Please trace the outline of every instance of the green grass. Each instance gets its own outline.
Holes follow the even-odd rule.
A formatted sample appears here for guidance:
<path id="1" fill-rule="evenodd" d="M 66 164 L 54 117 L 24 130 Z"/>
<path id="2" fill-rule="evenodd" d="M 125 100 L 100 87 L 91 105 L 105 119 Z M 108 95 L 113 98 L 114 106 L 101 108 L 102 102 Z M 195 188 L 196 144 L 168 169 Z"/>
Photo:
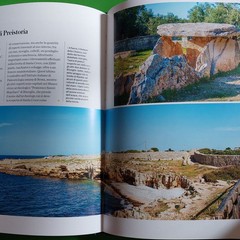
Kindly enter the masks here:
<path id="1" fill-rule="evenodd" d="M 190 179 L 193 179 L 200 175 L 202 175 L 211 171 L 208 166 L 201 166 L 197 164 L 183 166 L 181 160 L 163 160 L 155 161 L 139 159 L 133 159 L 136 161 L 132 161 L 131 159 L 126 161 L 125 161 L 123 165 L 121 166 L 126 167 L 126 165 L 129 169 L 133 169 L 139 172 L 146 173 L 150 172 L 158 175 L 173 173 L 180 176 L 184 176 Z M 120 162 L 116 160 L 115 160 L 118 167 L 120 163 Z"/>
<path id="2" fill-rule="evenodd" d="M 214 170 L 208 173 L 205 173 L 203 176 L 206 182 L 217 182 L 217 180 L 220 180 L 227 181 L 240 179 L 240 168 L 239 166 L 235 166 L 233 167 L 226 167 L 219 170 Z"/>
<path id="3" fill-rule="evenodd" d="M 210 77 L 205 77 L 201 78 L 198 82 L 188 85 L 180 89 L 166 89 L 158 96 L 153 97 L 148 99 L 146 103 L 168 102 L 201 101 L 209 100 L 214 101 L 228 101 L 229 98 L 236 96 L 237 93 L 235 89 L 229 88 L 220 87 L 215 80 L 218 78 L 222 78 L 232 76 L 240 75 L 240 64 L 236 69 L 226 72 L 220 72 Z M 130 74 L 134 74 L 139 71 L 139 68 L 146 60 L 152 53 L 151 49 L 146 51 L 142 51 L 136 52 L 136 55 L 127 57 L 123 59 L 119 57 L 120 58 L 115 59 L 114 66 L 114 78 Z M 127 95 L 115 97 L 115 105 L 123 105 L 127 104 L 129 96 Z"/>
<path id="4" fill-rule="evenodd" d="M 238 65 L 238 67 L 230 71 L 226 72 L 219 72 L 211 77 L 210 80 L 213 80 L 219 77 L 227 77 L 233 75 L 240 75 L 240 65 Z"/>
<path id="5" fill-rule="evenodd" d="M 212 197 L 212 200 L 216 199 L 217 198 L 218 198 L 217 201 L 216 201 L 212 204 L 195 219 L 199 220 L 205 220 L 211 218 L 209 219 L 213 219 L 215 216 L 216 212 L 218 209 L 222 201 L 226 196 L 228 194 L 223 194 L 219 192 L 220 193 L 218 193 Z"/>
<path id="6" fill-rule="evenodd" d="M 121 75 L 125 75 L 134 73 L 139 71 L 139 68 L 146 60 L 151 54 L 152 50 L 147 50 L 145 51 L 140 51 L 136 52 L 136 55 L 121 59 L 123 58 L 120 57 L 116 59 L 115 58 L 114 67 L 114 78 L 116 78 L 120 76 Z"/>
<path id="7" fill-rule="evenodd" d="M 151 98 L 148 99 L 147 103 L 164 102 L 169 102 L 188 101 L 192 101 L 208 99 L 223 100 L 228 97 L 231 97 L 234 93 L 227 91 L 218 90 L 214 85 L 214 81 L 218 78 L 229 77 L 229 76 L 240 75 L 240 64 L 236 69 L 226 72 L 220 72 L 210 77 L 205 77 L 201 78 L 198 82 L 191 84 L 188 85 L 178 90 L 176 89 L 167 89 L 165 90 L 161 93 L 162 99 L 158 96 Z"/>

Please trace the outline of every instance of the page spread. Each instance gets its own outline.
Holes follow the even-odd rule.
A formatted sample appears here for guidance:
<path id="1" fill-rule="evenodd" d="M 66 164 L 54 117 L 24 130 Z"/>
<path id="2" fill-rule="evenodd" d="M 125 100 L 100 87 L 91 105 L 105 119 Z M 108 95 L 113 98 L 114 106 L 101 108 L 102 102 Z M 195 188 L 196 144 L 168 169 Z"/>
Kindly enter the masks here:
<path id="1" fill-rule="evenodd" d="M 18 4 L 0 7 L 0 227 L 0 232 L 13 234 L 58 236 L 79 235 L 101 232 L 127 237 L 151 239 L 238 239 L 240 235 L 239 225 L 240 213 L 240 148 L 239 144 L 240 100 L 239 74 L 240 52 L 240 4 L 236 1 L 190 1 L 130 0 L 111 9 L 107 14 L 84 6 L 62 3 L 36 3 Z"/>
<path id="2" fill-rule="evenodd" d="M 102 27 L 103 13 L 99 11 L 85 7 L 72 4 L 50 3 L 30 3 L 5 6 L 0 7 L 0 138 L 0 231 L 5 233 L 35 235 L 74 235 L 95 233 L 101 231 L 101 208 L 100 161 L 102 148 L 101 144 L 101 73 L 101 61 L 102 55 L 101 40 L 105 33 Z M 92 19 L 88 23 L 85 19 Z"/>

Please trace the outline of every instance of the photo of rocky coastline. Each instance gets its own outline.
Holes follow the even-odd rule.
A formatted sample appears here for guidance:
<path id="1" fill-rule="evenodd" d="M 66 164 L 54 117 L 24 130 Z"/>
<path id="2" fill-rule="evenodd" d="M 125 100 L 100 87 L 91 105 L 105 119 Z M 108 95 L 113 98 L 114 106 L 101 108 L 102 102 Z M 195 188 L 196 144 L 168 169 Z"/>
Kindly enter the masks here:
<path id="1" fill-rule="evenodd" d="M 50 156 L 39 158 L 16 159 L 12 158 L 0 160 L 0 215 L 26 216 L 45 217 L 63 217 L 86 216 L 101 214 L 101 198 L 100 194 L 101 190 L 100 173 L 100 156 Z"/>
<path id="2" fill-rule="evenodd" d="M 41 158 L 27 159 L 4 159 L 0 161 L 0 172 L 7 174 L 21 176 L 31 176 L 48 177 L 61 179 L 84 180 L 100 180 L 100 156 L 88 156 L 74 155 L 72 156 L 50 156 Z"/>
<path id="3" fill-rule="evenodd" d="M 239 41 L 240 33 L 240 4 L 236 3 L 209 3 L 184 2 L 180 3 L 163 3 L 146 5 L 129 8 L 115 14 L 115 26 L 114 85 L 114 106 L 146 103 L 169 102 L 219 102 L 240 101 L 240 95 L 239 73 L 240 53 Z"/>
<path id="4" fill-rule="evenodd" d="M 101 111 L 91 109 L 67 107 L 33 106 L 11 106 L 7 107 L 0 107 L 0 215 L 39 217 L 79 217 L 97 215 L 101 215 L 101 183 L 100 179 L 101 171 Z M 93 120 L 94 125 L 90 124 Z"/>

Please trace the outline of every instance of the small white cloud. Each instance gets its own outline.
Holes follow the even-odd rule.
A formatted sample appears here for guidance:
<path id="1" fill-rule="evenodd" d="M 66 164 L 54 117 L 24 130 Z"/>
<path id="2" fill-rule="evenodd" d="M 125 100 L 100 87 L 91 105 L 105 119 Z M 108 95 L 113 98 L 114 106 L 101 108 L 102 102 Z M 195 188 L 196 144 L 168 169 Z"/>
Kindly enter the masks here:
<path id="1" fill-rule="evenodd" d="M 0 123 L 0 128 L 7 127 L 12 125 L 14 124 L 8 123 Z"/>
<path id="2" fill-rule="evenodd" d="M 220 128 L 216 128 L 217 132 L 218 131 L 233 132 L 240 131 L 240 127 L 224 127 Z"/>

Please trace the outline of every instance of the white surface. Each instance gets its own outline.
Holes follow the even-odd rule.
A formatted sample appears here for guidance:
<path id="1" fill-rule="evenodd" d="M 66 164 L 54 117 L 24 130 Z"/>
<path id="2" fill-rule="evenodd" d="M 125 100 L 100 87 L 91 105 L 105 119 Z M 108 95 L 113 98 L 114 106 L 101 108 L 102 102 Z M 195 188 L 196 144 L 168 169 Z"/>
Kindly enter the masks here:
<path id="1" fill-rule="evenodd" d="M 9 30 L 7 31 L 27 29 L 29 34 L 24 35 L 0 36 L 0 54 L 5 62 L 6 60 L 6 45 L 10 43 L 38 41 L 43 41 L 47 42 L 54 41 L 58 41 L 61 51 L 57 75 L 59 89 L 52 98 L 52 100 L 45 103 L 28 103 L 26 104 L 19 102 L 12 104 L 5 102 L 2 96 L 4 96 L 4 83 L 0 88 L 0 105 L 30 105 L 75 106 L 91 108 L 101 108 L 100 93 L 101 61 L 101 40 L 104 30 L 101 26 L 102 19 L 105 15 L 100 11 L 90 8 L 74 4 L 54 3 L 29 3 L 25 4 L 19 4 L 4 6 L 0 7 L 0 31 Z M 64 82 L 64 70 L 65 58 L 64 51 L 65 47 L 73 47 L 87 49 L 88 51 L 88 63 L 91 67 L 91 73 L 89 76 L 90 82 L 89 101 L 78 104 L 71 104 L 63 102 Z M 6 71 L 0 71 L 0 78 L 6 79 Z"/>
<path id="2" fill-rule="evenodd" d="M 52 236 L 56 236 L 79 235 L 96 233 L 101 231 L 101 215 L 85 217 L 54 218 L 40 217 L 26 217 L 6 216 L 0 215 L 0 233 L 6 233 L 24 235 L 31 235 Z"/>
<path id="3" fill-rule="evenodd" d="M 191 220 L 187 221 L 183 220 L 171 220 L 167 221 L 159 220 L 142 220 L 118 218 L 106 215 L 103 215 L 103 221 L 104 231 L 110 234 L 128 237 L 150 239 L 232 239 L 240 239 L 240 220 Z M 156 3 L 176 2 L 176 0 L 161 1 L 157 0 L 130 0 L 111 9 L 108 14 L 108 61 L 107 84 L 107 101 L 106 108 L 114 108 L 114 68 L 113 64 L 114 54 L 114 13 L 115 13 L 124 9 L 140 5 Z M 229 1 L 230 0 L 223 1 L 219 1 L 220 2 L 232 2 L 239 3 L 239 0 Z M 177 2 L 192 2 L 194 1 L 185 0 Z M 196 2 L 207 2 L 203 0 L 195 1 Z M 210 2 L 217 2 L 215 1 L 207 1 Z"/>
<path id="4" fill-rule="evenodd" d="M 110 234 L 128 237 L 150 239 L 240 239 L 240 220 L 213 220 L 209 221 L 205 220 L 179 221 L 175 220 L 167 221 L 143 220 L 126 219 L 122 218 L 117 218 L 105 215 L 103 217 L 104 227 L 104 231 Z"/>

